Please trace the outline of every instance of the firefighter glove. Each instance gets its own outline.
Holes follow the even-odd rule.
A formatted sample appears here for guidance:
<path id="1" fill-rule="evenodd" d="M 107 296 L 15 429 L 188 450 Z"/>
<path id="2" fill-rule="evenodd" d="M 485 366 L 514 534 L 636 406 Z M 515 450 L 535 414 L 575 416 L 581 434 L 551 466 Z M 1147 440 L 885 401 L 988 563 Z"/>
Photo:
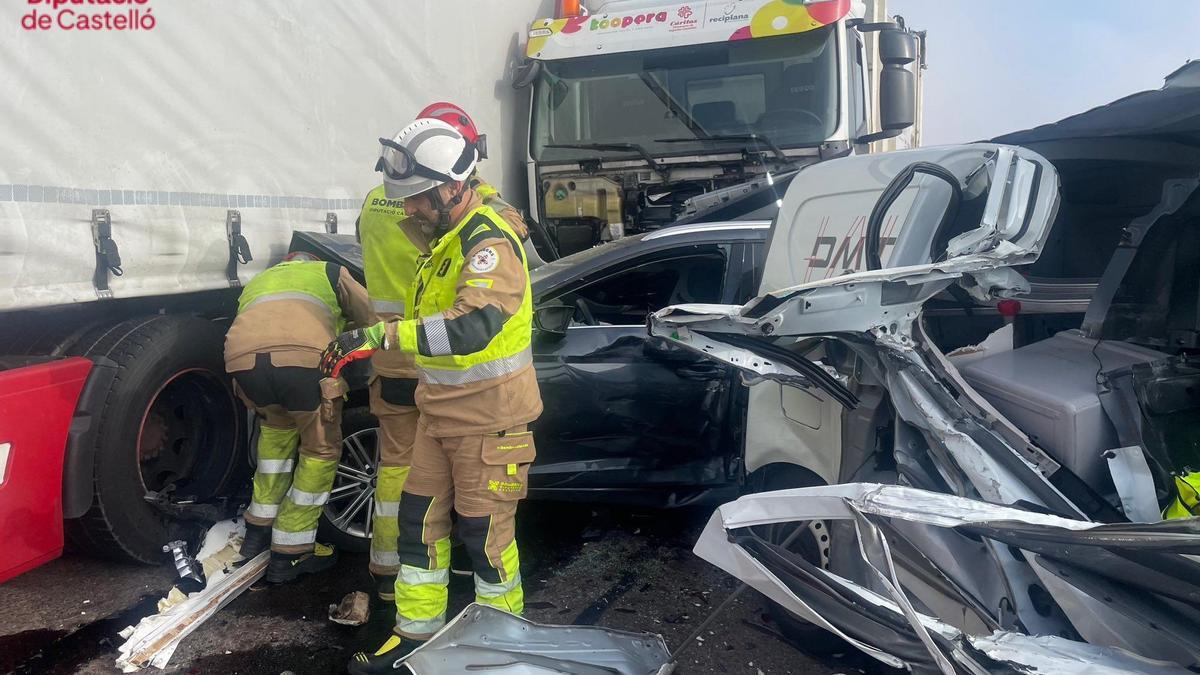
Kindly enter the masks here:
<path id="1" fill-rule="evenodd" d="M 369 357 L 377 350 L 385 347 L 385 323 L 381 322 L 370 326 L 344 332 L 332 341 L 322 354 L 320 367 L 324 375 L 335 378 L 340 376 L 341 370 L 351 362 Z"/>

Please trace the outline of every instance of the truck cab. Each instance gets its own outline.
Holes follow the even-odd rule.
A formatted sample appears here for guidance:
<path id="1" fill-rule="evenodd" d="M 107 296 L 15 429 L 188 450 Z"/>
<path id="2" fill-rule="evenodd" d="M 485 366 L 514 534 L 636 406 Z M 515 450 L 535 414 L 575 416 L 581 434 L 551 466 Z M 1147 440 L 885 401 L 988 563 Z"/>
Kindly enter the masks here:
<path id="1" fill-rule="evenodd" d="M 653 230 L 739 198 L 807 165 L 827 158 L 919 145 L 920 73 L 923 66 L 923 34 L 906 29 L 901 19 L 886 22 L 884 2 L 751 0 L 669 3 L 640 0 L 609 0 L 584 8 L 577 2 L 562 2 L 555 18 L 537 19 L 529 28 L 525 62 L 516 83 L 529 88 L 531 107 L 527 164 L 530 209 L 564 255 L 619 236 Z"/>

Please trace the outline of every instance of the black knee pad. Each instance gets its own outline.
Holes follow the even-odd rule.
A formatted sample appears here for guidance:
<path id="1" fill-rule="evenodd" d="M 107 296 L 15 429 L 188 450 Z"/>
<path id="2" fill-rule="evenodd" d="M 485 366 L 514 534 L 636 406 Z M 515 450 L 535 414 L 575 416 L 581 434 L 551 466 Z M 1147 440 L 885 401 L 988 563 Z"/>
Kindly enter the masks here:
<path id="1" fill-rule="evenodd" d="M 401 497 L 398 509 L 398 525 L 399 529 L 398 552 L 401 564 L 427 569 L 432 568 L 427 545 L 422 542 L 425 516 L 428 511 L 434 498 L 403 492 Z"/>
<path id="2" fill-rule="evenodd" d="M 474 571 L 482 580 L 489 583 L 498 584 L 502 582 L 500 571 L 493 567 L 485 549 L 490 528 L 491 516 L 477 517 L 460 516 L 458 522 L 458 534 L 470 554 Z"/>

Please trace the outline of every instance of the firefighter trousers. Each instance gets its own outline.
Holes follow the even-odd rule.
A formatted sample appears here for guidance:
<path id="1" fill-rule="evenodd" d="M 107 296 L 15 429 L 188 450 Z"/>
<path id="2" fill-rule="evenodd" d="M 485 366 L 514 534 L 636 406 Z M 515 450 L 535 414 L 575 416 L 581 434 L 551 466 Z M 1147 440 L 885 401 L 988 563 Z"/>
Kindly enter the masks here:
<path id="1" fill-rule="evenodd" d="M 414 639 L 427 639 L 446 623 L 450 555 L 451 509 L 458 513 L 458 533 L 472 559 L 477 602 L 521 615 L 524 604 L 515 531 L 516 504 L 526 495 L 529 466 L 536 454 L 532 435 L 524 424 L 498 433 L 460 437 L 431 437 L 423 421 L 418 425 L 413 448 L 412 467 L 401 498 L 399 513 L 400 528 L 399 551 L 401 564 L 394 591 L 397 610 L 396 634 Z"/>
<path id="2" fill-rule="evenodd" d="M 410 470 L 413 444 L 419 417 L 414 398 L 416 379 L 378 376 L 370 384 L 370 409 L 379 422 L 379 460 L 373 516 L 369 569 L 372 574 L 383 576 L 397 575 L 400 565 L 397 547 L 399 534 L 397 518 L 402 490 Z"/>
<path id="3" fill-rule="evenodd" d="M 341 380 L 323 379 L 319 369 L 313 368 L 271 366 L 268 354 L 257 354 L 254 369 L 232 373 L 235 392 L 260 419 L 260 432 L 256 450 L 257 460 L 251 504 L 245 514 L 246 523 L 272 527 L 272 552 L 292 554 L 308 552 L 314 548 L 319 517 L 329 498 L 341 452 L 341 412 L 345 383 Z"/>

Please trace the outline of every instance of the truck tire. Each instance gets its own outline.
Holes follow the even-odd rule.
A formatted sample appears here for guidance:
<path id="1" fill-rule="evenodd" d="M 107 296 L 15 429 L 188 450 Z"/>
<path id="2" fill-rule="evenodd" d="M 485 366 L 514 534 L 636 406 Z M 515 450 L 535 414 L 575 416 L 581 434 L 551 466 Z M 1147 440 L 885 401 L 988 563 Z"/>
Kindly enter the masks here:
<path id="1" fill-rule="evenodd" d="M 837 635 L 798 617 L 780 605 L 766 597 L 769 614 L 789 641 L 800 650 L 812 655 L 827 655 L 854 649 Z M 789 551 L 799 554 L 807 561 L 815 565 L 827 567 L 830 542 L 828 523 L 821 521 L 810 521 L 797 524 L 789 523 L 753 528 L 756 534 L 771 543 L 781 544 L 788 539 L 796 527 L 806 528 L 788 547 Z M 746 492 L 753 493 L 825 485 L 825 481 L 814 473 L 795 464 L 776 463 L 759 468 L 747 477 Z"/>
<path id="2" fill-rule="evenodd" d="M 242 446 L 242 409 L 233 394 L 223 363 L 224 327 L 211 321 L 184 315 L 158 315 L 132 319 L 87 331 L 70 350 L 75 355 L 107 359 L 116 364 L 114 381 L 97 408 L 96 432 L 83 450 L 92 453 L 92 502 L 84 516 L 66 521 L 69 543 L 77 550 L 91 555 L 148 563 L 164 562 L 162 547 L 172 536 L 171 520 L 144 500 L 147 490 L 160 491 L 172 484 L 177 499 L 192 498 L 201 501 L 232 493 L 247 473 L 238 456 Z"/>
<path id="3" fill-rule="evenodd" d="M 339 466 L 344 465 L 355 471 L 366 471 L 370 476 L 370 483 L 350 487 L 353 482 L 340 475 L 335 479 L 334 489 L 342 488 L 350 490 L 354 494 L 369 493 L 363 498 L 374 500 L 374 480 L 378 466 L 378 421 L 367 407 L 355 407 L 344 410 L 342 422 L 343 441 L 342 454 Z M 347 502 L 353 502 L 354 496 L 327 504 L 320 517 L 318 534 L 320 542 L 334 544 L 341 550 L 362 553 L 370 549 L 370 522 L 367 518 L 371 504 L 344 522 L 335 520 L 347 510 Z M 366 452 L 372 460 L 364 467 L 360 457 L 362 451 Z M 357 442 L 356 448 L 349 447 Z"/>

